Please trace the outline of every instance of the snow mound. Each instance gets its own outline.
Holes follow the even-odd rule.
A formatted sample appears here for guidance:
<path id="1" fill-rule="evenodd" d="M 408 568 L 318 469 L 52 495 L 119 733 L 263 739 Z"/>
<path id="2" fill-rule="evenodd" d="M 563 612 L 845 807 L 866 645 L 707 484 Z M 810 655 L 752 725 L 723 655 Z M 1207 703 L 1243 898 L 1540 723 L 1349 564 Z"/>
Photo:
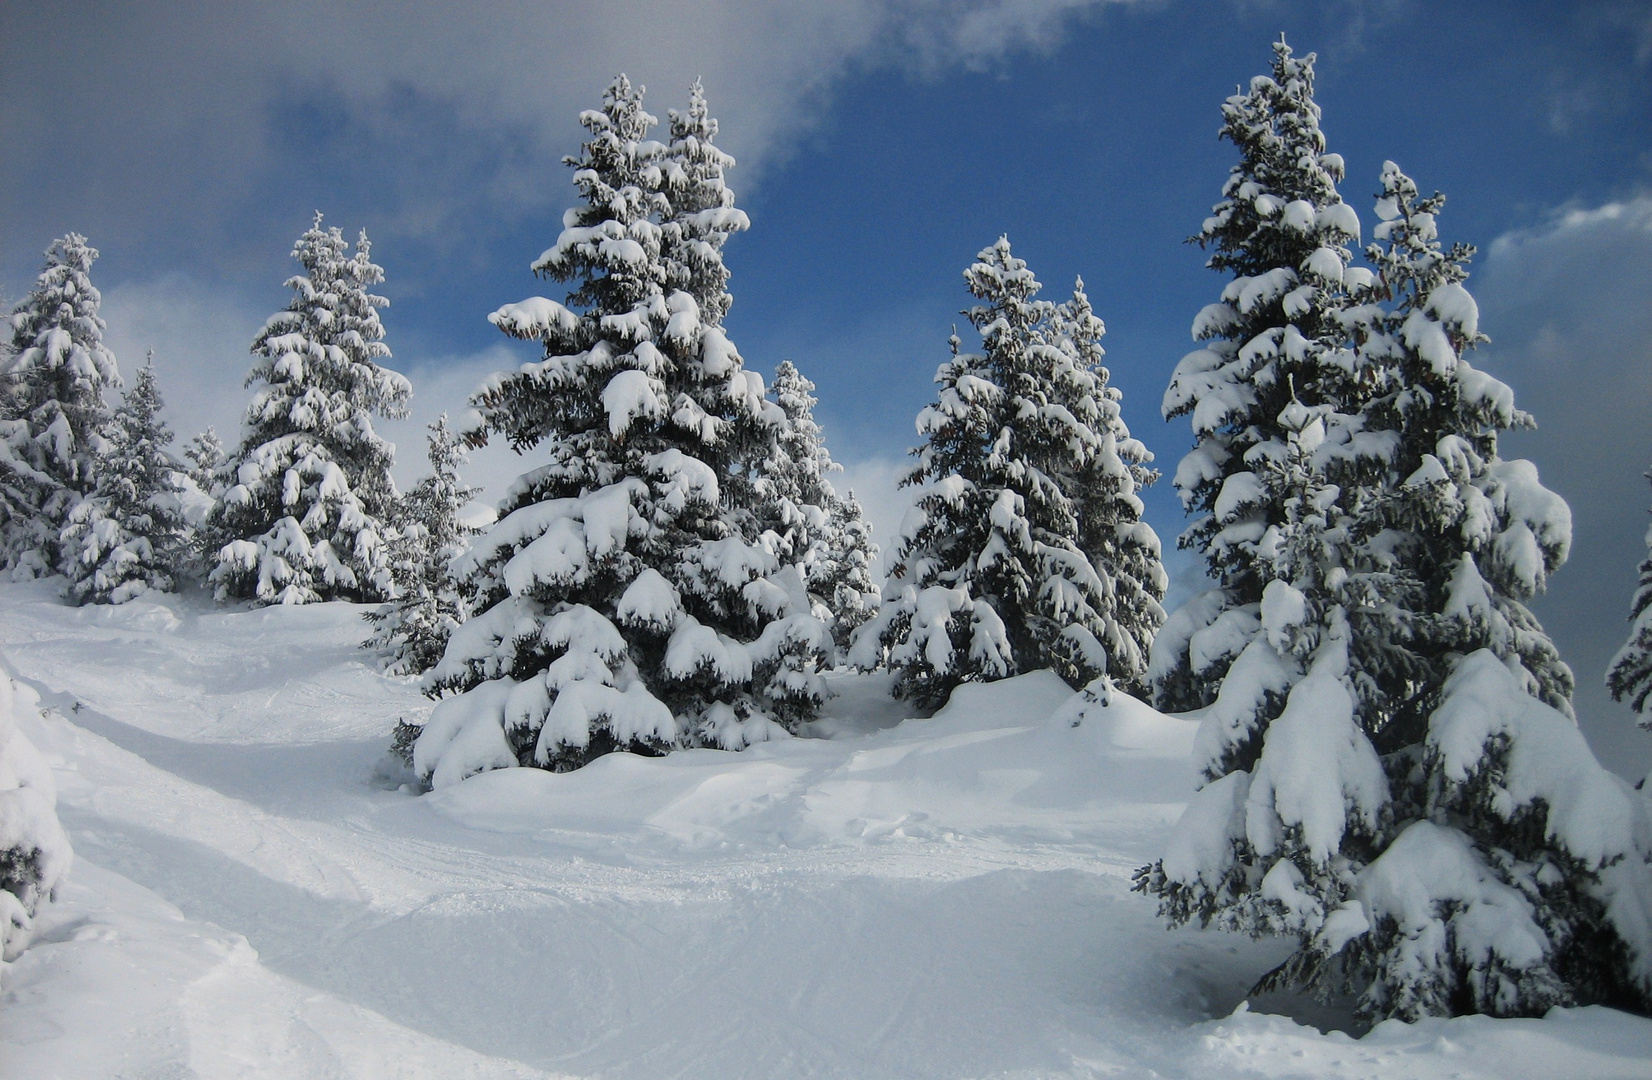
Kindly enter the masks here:
<path id="1" fill-rule="evenodd" d="M 1379 1024 L 1358 1041 L 1338 1031 L 1324 1034 L 1283 1017 L 1252 1013 L 1242 1006 L 1231 1017 L 1202 1026 L 1186 1075 L 1287 1080 L 1367 1080 L 1378 1077 L 1404 1077 L 1410 1080 L 1496 1080 L 1519 1077 L 1586 1077 L 1598 1080 L 1644 1078 L 1647 1060 L 1652 1059 L 1652 1022 L 1606 1008 L 1556 1009 L 1543 1019 L 1497 1019 L 1481 1016 L 1423 1020 L 1409 1024 L 1394 1019 Z"/>
<path id="2" fill-rule="evenodd" d="M 29 943 L 38 911 L 53 896 L 74 857 L 56 814 L 56 786 L 50 768 L 19 722 L 39 712 L 39 698 L 31 689 L 18 685 L 0 673 L 0 956 L 10 961 Z"/>
<path id="3" fill-rule="evenodd" d="M 1186 763 L 1197 724 L 1161 715 L 1127 695 L 1115 694 L 1107 705 L 1074 692 L 1047 670 L 993 683 L 963 685 L 938 715 L 851 739 L 801 739 L 762 744 L 735 755 L 713 750 L 688 750 L 657 758 L 613 753 L 569 774 L 510 768 L 480 774 L 425 797 L 438 812 L 470 828 L 501 832 L 588 834 L 611 844 L 669 850 L 788 850 L 967 837 L 1066 842 L 1127 818 L 1160 822 L 1179 809 L 1178 798 L 1193 782 Z M 832 682 L 851 695 L 866 676 L 839 675 Z"/>

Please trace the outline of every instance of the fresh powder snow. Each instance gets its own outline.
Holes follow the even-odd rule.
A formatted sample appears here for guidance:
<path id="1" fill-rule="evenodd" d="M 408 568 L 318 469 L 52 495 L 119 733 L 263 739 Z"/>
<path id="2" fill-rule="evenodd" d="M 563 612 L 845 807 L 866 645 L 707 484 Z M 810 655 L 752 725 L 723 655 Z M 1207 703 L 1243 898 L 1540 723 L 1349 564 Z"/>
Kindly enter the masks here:
<path id="1" fill-rule="evenodd" d="M 1076 694 L 1048 671 L 961 689 L 933 719 L 905 721 L 887 675 L 830 675 L 834 696 L 800 736 L 733 752 L 693 748 L 655 759 L 614 752 L 572 773 L 502 768 L 417 796 L 385 753 L 394 720 L 427 721 L 432 707 L 411 680 L 385 676 L 358 644 L 366 605 L 340 603 L 224 611 L 197 593 L 74 608 L 44 581 L 0 586 L 0 662 L 18 682 L 12 717 L 50 769 L 75 861 L 37 917 L 33 944 L 0 972 L 0 1058 L 6 1075 L 431 1078 L 1083 1077 L 1643 1077 L 1652 1051 L 1652 1021 L 1604 1008 L 1557 1009 L 1543 1019 L 1387 1021 L 1360 1038 L 1336 1029 L 1348 1017 L 1275 997 L 1244 1001 L 1248 986 L 1290 947 L 1211 932 L 1162 929 L 1151 901 L 1128 891 L 1131 870 L 1160 853 L 1193 791 L 1196 717 L 1167 716 L 1101 684 Z M 1451 873 L 1451 841 L 1406 835 L 1416 857 Z M 668 592 L 639 577 L 636 612 L 663 616 Z M 1461 693 L 1530 702 L 1483 671 Z M 1557 817 L 1579 849 L 1619 841 Z M 1555 726 L 1528 703 L 1497 723 Z M 1570 805 L 1640 796 L 1574 789 Z M 1388 904 L 1407 903 L 1399 884 L 1371 879 Z M 1512 784 L 1513 799 L 1568 794 Z M 1475 735 L 1442 723 L 1442 740 Z"/>

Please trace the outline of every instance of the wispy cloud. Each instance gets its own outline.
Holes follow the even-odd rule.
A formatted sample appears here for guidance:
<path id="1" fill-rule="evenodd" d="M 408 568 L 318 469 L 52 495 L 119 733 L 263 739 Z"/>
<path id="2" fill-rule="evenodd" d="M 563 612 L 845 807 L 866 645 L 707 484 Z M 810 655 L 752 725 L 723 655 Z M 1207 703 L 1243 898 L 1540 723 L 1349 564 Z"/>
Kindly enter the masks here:
<path id="1" fill-rule="evenodd" d="M 211 425 L 228 445 L 234 442 L 249 395 L 243 384 L 252 363 L 249 345 L 269 314 L 237 301 L 232 294 L 182 274 L 173 273 L 103 289 L 102 313 L 109 327 L 107 339 L 129 383 L 148 349 L 153 349 L 162 395 L 166 402 L 166 417 L 182 443 Z"/>
<path id="2" fill-rule="evenodd" d="M 1648 555 L 1644 541 L 1652 492 L 1642 474 L 1652 461 L 1652 328 L 1652 194 L 1594 206 L 1561 208 L 1535 227 L 1508 233 L 1491 244 L 1475 286 L 1484 314 L 1481 324 L 1494 339 L 1475 362 L 1514 385 L 1522 406 L 1536 414 L 1538 430 L 1508 437 L 1504 452 L 1533 458 L 1546 483 L 1568 499 L 1574 513 L 1574 547 L 1569 561 L 1535 609 L 1577 674 L 1579 720 L 1603 760 L 1638 778 L 1652 763 L 1652 741 L 1636 728 L 1627 710 L 1610 702 L 1601 686 L 1605 667 L 1627 632 L 1626 615 L 1638 563 Z"/>
<path id="3" fill-rule="evenodd" d="M 157 228 L 205 230 L 233 243 L 235 231 L 223 222 L 278 176 L 287 190 L 306 184 L 300 164 L 333 172 L 366 169 L 396 208 L 398 229 L 433 234 L 468 200 L 512 209 L 544 198 L 542 176 L 578 136 L 574 120 L 620 69 L 651 85 L 659 116 L 700 76 L 709 88 L 747 187 L 818 122 L 840 77 L 855 67 L 908 63 L 922 69 L 983 65 L 1020 50 L 1049 49 L 1087 11 L 1132 0 L 642 0 L 573 5 L 507 0 L 481 5 L 422 0 L 395 5 L 294 0 L 277 4 L 227 4 L 206 0 L 135 6 L 65 0 L 51 5 L 9 5 L 0 16 L 0 125 L 8 150 L 0 164 L 0 207 L 32 252 L 74 212 L 76 227 L 122 238 Z M 73 55 L 75 77 L 62 78 L 63 57 Z"/>

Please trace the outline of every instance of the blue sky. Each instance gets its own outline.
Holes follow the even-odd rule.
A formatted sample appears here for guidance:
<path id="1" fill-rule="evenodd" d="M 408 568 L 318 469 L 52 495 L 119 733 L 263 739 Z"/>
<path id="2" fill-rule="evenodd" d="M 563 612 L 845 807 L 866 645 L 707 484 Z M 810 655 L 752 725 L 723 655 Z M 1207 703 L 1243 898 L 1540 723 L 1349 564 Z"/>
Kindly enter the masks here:
<path id="1" fill-rule="evenodd" d="M 1542 427 L 1507 440 L 1506 451 L 1531 456 L 1576 513 L 1575 553 L 1538 610 L 1578 673 L 1581 722 L 1604 759 L 1628 774 L 1652 767 L 1652 741 L 1598 687 L 1621 634 L 1652 493 L 1641 476 L 1652 449 L 1652 5 L 1347 0 L 1208 2 L 1165 0 L 843 0 L 837 3 L 629 0 L 584 8 L 502 0 L 477 14 L 438 3 L 131 6 L 66 2 L 7 5 L 0 23 L 0 287 L 10 299 L 24 293 L 50 238 L 73 227 L 103 251 L 97 274 L 118 355 L 131 367 L 153 345 L 178 430 L 236 429 L 251 333 L 285 301 L 286 251 L 315 208 L 349 231 L 365 225 L 387 274 L 389 344 L 417 390 L 416 422 L 457 407 L 480 376 L 533 354 L 484 322 L 495 306 L 546 290 L 526 267 L 553 239 L 572 189 L 558 157 L 577 148 L 577 116 L 620 69 L 649 86 L 649 107 L 662 118 L 700 75 L 739 165 L 731 179 L 754 228 L 731 244 L 734 337 L 755 369 L 791 357 L 817 382 L 829 442 L 889 535 L 898 509 L 890 486 L 965 296 L 960 274 L 975 252 L 1004 232 L 1057 297 L 1081 274 L 1108 330 L 1109 363 L 1130 423 L 1170 471 L 1190 440 L 1184 422 L 1162 423 L 1157 406 L 1194 314 L 1222 285 L 1185 239 L 1216 197 L 1233 152 L 1215 139 L 1221 98 L 1268 64 L 1269 42 L 1283 30 L 1299 51 L 1316 51 L 1326 136 L 1350 167 L 1342 192 L 1366 221 L 1381 161 L 1393 157 L 1426 189 L 1447 192 L 1444 237 L 1480 245 L 1474 288 L 1492 339 L 1477 362 L 1513 385 Z M 1169 544 L 1184 522 L 1168 482 L 1150 493 L 1149 518 Z M 409 480 L 422 464 L 417 423 L 393 425 Z M 491 449 L 476 459 L 478 477 L 496 481 L 521 464 Z"/>

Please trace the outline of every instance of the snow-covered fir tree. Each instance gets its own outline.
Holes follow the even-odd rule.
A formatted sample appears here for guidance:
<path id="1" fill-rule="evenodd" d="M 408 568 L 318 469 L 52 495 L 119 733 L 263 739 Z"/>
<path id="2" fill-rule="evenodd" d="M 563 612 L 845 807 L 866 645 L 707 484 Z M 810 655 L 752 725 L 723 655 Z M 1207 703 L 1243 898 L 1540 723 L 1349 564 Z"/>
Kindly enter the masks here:
<path id="1" fill-rule="evenodd" d="M 722 252 L 730 237 L 751 227 L 727 183 L 727 171 L 735 165 L 734 159 L 714 144 L 720 126 L 711 114 L 699 79 L 691 85 L 687 110 L 669 110 L 669 141 L 660 157 L 670 209 L 662 218 L 661 258 L 669 287 L 693 298 L 701 325 L 719 330 L 734 301 Z M 788 590 L 798 611 L 806 597 L 807 583 L 800 592 L 797 578 L 807 578 L 810 538 L 770 531 L 776 515 L 765 511 L 773 492 L 763 490 L 767 467 L 776 461 L 775 445 L 791 431 L 783 404 L 763 398 L 763 379 L 755 372 L 744 372 L 746 401 L 726 413 L 716 437 L 722 451 L 719 476 L 722 512 L 728 525 L 772 555 L 780 568 L 769 576 Z M 819 657 L 795 643 L 787 648 L 771 682 L 798 687 L 812 685 Z M 699 426 L 704 434 L 708 420 L 693 394 L 677 394 L 672 415 L 679 427 Z"/>
<path id="2" fill-rule="evenodd" d="M 810 566 L 809 585 L 830 614 L 833 636 L 840 650 L 847 650 L 856 631 L 877 613 L 881 598 L 870 568 L 881 552 L 873 537 L 872 525 L 866 518 L 861 505 L 851 488 L 843 498 L 833 498 L 827 524 L 827 541 L 822 552 Z"/>
<path id="3" fill-rule="evenodd" d="M 477 530 L 463 522 L 461 511 L 481 490 L 463 485 L 458 474 L 466 453 L 450 429 L 445 412 L 430 427 L 427 452 L 432 471 L 401 500 L 396 517 L 396 535 L 391 545 L 391 571 L 396 597 L 367 615 L 376 628 L 366 645 L 384 653 L 386 671 L 398 674 L 422 674 L 440 661 L 451 633 L 464 619 L 466 613 L 448 566 L 461 555 Z"/>
<path id="4" fill-rule="evenodd" d="M 1466 355 L 1480 340 L 1477 306 L 1464 284 L 1473 248 L 1437 239 L 1442 196 L 1420 198 L 1413 182 L 1391 162 L 1384 166 L 1371 258 L 1388 305 L 1367 328 L 1360 358 L 1383 388 L 1367 409 L 1367 429 L 1398 434 L 1386 497 L 1373 506 L 1372 545 L 1393 558 L 1408 587 L 1395 590 L 1396 601 L 1411 603 L 1411 648 L 1422 668 L 1402 685 L 1406 698 L 1372 734 L 1389 765 L 1395 794 L 1393 839 L 1358 881 L 1368 933 L 1353 936 L 1339 957 L 1328 939 L 1317 950 L 1337 958 L 1333 971 L 1370 1013 L 1406 1017 L 1467 1011 L 1537 1016 L 1553 1005 L 1594 1002 L 1644 1009 L 1652 1002 L 1652 842 L 1644 805 L 1598 765 L 1570 716 L 1571 673 L 1526 605 L 1567 557 L 1572 521 L 1564 500 L 1542 486 L 1532 463 L 1499 457 L 1499 433 L 1531 424 L 1507 386 L 1472 366 Z"/>
<path id="5" fill-rule="evenodd" d="M 1614 699 L 1628 703 L 1635 712 L 1642 727 L 1652 730 L 1652 553 L 1639 565 L 1639 580 L 1631 602 L 1630 618 L 1631 630 L 1628 639 L 1612 660 L 1607 673 L 1606 684 Z M 1652 528 L 1648 528 L 1645 543 L 1652 550 Z M 1647 477 L 1652 480 L 1652 472 L 1647 472 Z"/>
<path id="6" fill-rule="evenodd" d="M 103 391 L 121 385 L 116 359 L 102 340 L 107 326 L 99 314 L 100 293 L 90 282 L 90 268 L 99 255 L 80 234 L 70 232 L 46 250 L 46 264 L 35 285 L 9 317 L 9 354 L 0 373 L 0 561 L 16 575 L 31 576 L 53 572 L 59 562 L 59 537 L 72 509 L 94 484 L 96 463 L 102 450 L 102 432 L 109 415 Z"/>
<path id="7" fill-rule="evenodd" d="M 196 435 L 185 448 L 184 455 L 190 465 L 187 473 L 203 493 L 212 494 L 225 457 L 223 444 L 214 427 L 209 426 L 206 430 Z"/>
<path id="8" fill-rule="evenodd" d="M 178 465 L 167 449 L 174 436 L 159 415 L 163 406 L 151 354 L 105 430 L 105 450 L 97 466 L 95 488 L 73 508 L 61 537 L 62 571 L 69 580 L 67 594 L 77 602 L 123 603 L 151 589 L 170 592 L 185 554 L 186 530 L 178 500 L 180 486 L 175 476 Z"/>
<path id="9" fill-rule="evenodd" d="M 1437 219 L 1444 197 L 1419 198 L 1415 185 L 1393 162 L 1386 162 L 1377 207 L 1376 243 L 1367 250 L 1387 306 L 1375 318 L 1358 311 L 1360 368 L 1377 389 L 1366 407 L 1365 427 L 1373 439 L 1394 439 L 1387 463 L 1392 489 L 1372 508 L 1384 542 L 1404 537 L 1392 554 L 1421 591 L 1400 596 L 1420 615 L 1413 650 L 1431 658 L 1489 648 L 1516 673 L 1527 693 L 1570 716 L 1574 678 L 1550 639 L 1524 604 L 1546 588 L 1547 577 L 1565 561 L 1570 547 L 1572 517 L 1563 499 L 1542 486 L 1530 461 L 1503 461 L 1497 453 L 1500 432 L 1534 426 L 1507 386 L 1473 367 L 1465 354 L 1485 338 L 1478 330 L 1478 308 L 1464 284 L 1474 247 L 1459 243 L 1446 250 L 1438 239 Z M 1417 712 L 1400 709 L 1399 718 L 1416 734 Z"/>
<path id="10" fill-rule="evenodd" d="M 835 642 L 846 647 L 851 632 L 868 618 L 877 604 L 877 591 L 868 569 L 877 552 L 858 502 L 841 500 L 826 477 L 841 470 L 825 446 L 819 424 L 814 420 L 815 386 L 789 360 L 778 365 L 771 390 L 779 415 L 753 428 L 762 448 L 749 468 L 752 479 L 750 512 L 756 520 L 747 530 L 762 539 L 784 561 L 797 567 L 811 596 L 832 626 Z"/>
<path id="11" fill-rule="evenodd" d="M 760 526 L 775 535 L 785 554 L 808 569 L 822 553 L 826 541 L 829 510 L 836 496 L 826 476 L 840 470 L 822 441 L 822 432 L 812 413 L 815 405 L 814 384 L 804 377 L 792 361 L 783 361 L 776 369 L 771 392 L 785 422 L 774 426 L 768 457 L 754 468 L 758 512 L 765 517 Z"/>
<path id="12" fill-rule="evenodd" d="M 939 399 L 920 414 L 917 425 L 927 441 L 915 451 L 920 461 L 903 483 L 928 486 L 905 525 L 879 613 L 856 633 L 850 661 L 863 669 L 885 662 L 901 673 L 897 692 L 927 708 L 937 707 L 958 683 L 995 678 L 1048 666 L 1074 685 L 1082 685 L 1106 671 L 1112 656 L 1128 663 L 1132 643 L 1115 618 L 1114 589 L 1081 548 L 1075 481 L 1103 451 L 1104 385 L 1072 350 L 1071 315 L 1036 297 L 1041 285 L 1003 238 L 981 252 L 964 277 L 979 303 L 967 312 L 983 340 L 983 354 L 962 353 L 954 335 L 953 357 L 938 370 Z"/>
<path id="13" fill-rule="evenodd" d="M 31 939 L 39 907 L 51 898 L 72 863 L 73 853 L 56 814 L 56 791 L 51 768 L 18 724 L 21 717 L 39 712 L 38 694 L 0 674 L 0 960 L 13 961 Z"/>
<path id="14" fill-rule="evenodd" d="M 1215 342 L 1183 361 L 1167 395 L 1167 413 L 1191 413 L 1198 442 L 1176 477 L 1190 507 L 1205 514 L 1189 532 L 1221 587 L 1178 610 L 1154 648 L 1155 683 L 1168 703 L 1210 704 L 1195 747 L 1206 781 L 1179 823 L 1162 860 L 1137 876 L 1171 920 L 1296 938 L 1299 948 L 1260 985 L 1353 993 L 1367 1015 L 1409 1017 L 1470 1011 L 1531 1015 L 1572 1000 L 1644 1004 L 1652 970 L 1652 834 L 1646 806 L 1596 763 L 1565 709 L 1571 678 L 1524 604 L 1565 556 L 1571 524 L 1564 503 L 1541 486 L 1530 463 L 1498 459 L 1497 432 L 1526 423 L 1509 390 L 1461 357 L 1479 339 L 1474 302 L 1462 285 L 1469 248 L 1442 251 L 1435 235 L 1439 200 L 1421 200 L 1397 168 L 1386 168 L 1373 263 L 1381 273 L 1319 273 L 1347 255 L 1323 245 L 1301 251 L 1295 279 L 1266 263 L 1286 245 L 1254 221 L 1230 236 L 1239 201 L 1275 193 L 1254 179 L 1264 164 L 1326 165 L 1311 97 L 1312 56 L 1298 60 L 1280 43 L 1273 72 L 1223 110 L 1244 158 L 1205 232 L 1237 273 L 1221 304 L 1201 312 L 1194 334 Z M 1247 301 L 1306 277 L 1314 294 L 1281 293 L 1283 323 L 1246 325 Z M 1271 420 L 1256 410 L 1282 387 L 1289 400 Z"/>
<path id="15" fill-rule="evenodd" d="M 1206 265 L 1233 276 L 1217 302 L 1206 306 L 1193 321 L 1193 337 L 1203 345 L 1180 361 L 1164 399 L 1165 416 L 1191 416 L 1196 445 L 1181 461 L 1173 479 L 1186 509 L 1197 516 L 1178 543 L 1201 552 L 1218 588 L 1178 610 L 1155 641 L 1151 675 L 1158 706 L 1175 711 L 1210 704 L 1243 647 L 1259 635 L 1258 610 L 1266 584 L 1278 576 L 1271 555 L 1289 491 L 1266 484 L 1260 465 L 1285 459 L 1290 436 L 1281 421 L 1289 404 L 1345 406 L 1363 393 L 1353 374 L 1344 313 L 1350 305 L 1347 285 L 1365 285 L 1370 272 L 1351 267 L 1349 244 L 1359 238 L 1358 217 L 1336 190 L 1344 168 L 1339 156 L 1327 153 L 1313 96 L 1313 54 L 1297 58 L 1283 41 L 1276 44 L 1272 74 L 1253 79 L 1249 90 L 1224 102 L 1222 135 L 1240 150 L 1218 202 L 1194 238 L 1212 253 Z M 1358 461 L 1339 452 L 1332 483 L 1345 484 Z M 1260 739 L 1267 717 L 1245 724 L 1244 739 Z M 1277 712 L 1280 702 L 1257 702 L 1259 710 Z M 1344 430 L 1330 418 L 1323 419 L 1329 434 Z"/>
<path id="16" fill-rule="evenodd" d="M 694 300 L 697 321 L 704 327 L 719 328 L 734 301 L 727 287 L 730 275 L 721 253 L 730 237 L 749 228 L 749 217 L 737 207 L 726 177 L 735 160 L 714 144 L 719 125 L 710 112 L 699 80 L 691 88 L 688 109 L 669 111 L 669 143 L 652 151 L 670 208 L 661 216 L 660 259 L 668 291 L 680 291 Z M 763 490 L 766 471 L 774 464 L 785 421 L 779 405 L 766 400 L 724 419 L 716 435 L 725 450 L 726 469 L 719 477 L 723 507 L 747 540 L 762 540 L 779 559 L 786 560 L 784 529 L 764 538 L 777 521 L 769 493 Z M 672 408 L 680 424 L 715 424 L 717 420 L 700 414 L 693 396 L 679 395 Z M 754 371 L 745 374 L 751 391 L 761 388 L 761 377 Z"/>
<path id="17" fill-rule="evenodd" d="M 1138 874 L 1138 887 L 1157 894 L 1171 923 L 1197 921 L 1256 935 L 1298 933 L 1311 912 L 1323 919 L 1350 899 L 1353 873 L 1375 854 L 1389 800 L 1388 779 L 1363 723 L 1374 704 L 1360 695 L 1375 688 L 1362 644 L 1375 636 L 1370 604 L 1388 581 L 1369 564 L 1352 528 L 1381 467 L 1377 446 L 1360 439 L 1359 410 L 1367 391 L 1355 373 L 1345 314 L 1371 275 L 1348 267 L 1359 221 L 1337 192 L 1342 161 L 1327 152 L 1313 95 L 1313 55 L 1297 58 L 1283 41 L 1275 44 L 1273 70 L 1224 103 L 1222 134 L 1241 154 L 1197 239 L 1212 252 L 1208 265 L 1233 276 L 1217 301 L 1195 318 L 1192 335 L 1204 345 L 1180 361 L 1164 400 L 1165 416 L 1190 415 L 1196 443 L 1174 476 L 1185 507 L 1198 515 L 1180 542 L 1201 551 L 1216 588 L 1186 603 L 1170 619 L 1153 644 L 1151 678 L 1160 709 L 1208 708 L 1194 752 L 1205 781 L 1160 862 Z"/>
<path id="18" fill-rule="evenodd" d="M 1142 518 L 1143 505 L 1138 492 L 1158 479 L 1151 452 L 1131 435 L 1121 413 L 1121 392 L 1110 383 L 1110 373 L 1103 363 L 1105 325 L 1095 314 L 1079 278 L 1071 299 L 1054 309 L 1050 332 L 1057 346 L 1074 360 L 1075 375 L 1057 383 L 1058 401 L 1076 416 L 1092 416 L 1088 424 L 1099 436 L 1098 446 L 1082 457 L 1074 473 L 1062 483 L 1072 499 L 1079 524 L 1078 544 L 1111 589 L 1114 636 L 1104 643 L 1109 650 L 1108 673 L 1119 687 L 1146 696 L 1145 677 L 1152 643 L 1166 616 L 1161 605 L 1168 584 L 1157 534 Z"/>
<path id="19" fill-rule="evenodd" d="M 1391 598 L 1409 618 L 1409 652 L 1430 661 L 1487 647 L 1511 668 L 1528 693 L 1569 716 L 1574 679 L 1547 635 L 1526 607 L 1568 555 L 1572 520 L 1564 500 L 1542 486 L 1531 462 L 1499 458 L 1499 433 L 1534 426 L 1507 386 L 1471 365 L 1467 353 L 1486 338 L 1478 330 L 1478 308 L 1465 285 L 1474 248 L 1459 243 L 1446 250 L 1439 240 L 1437 219 L 1444 197 L 1419 198 L 1415 185 L 1393 162 L 1386 162 L 1376 209 L 1379 222 L 1366 257 L 1378 271 L 1377 298 L 1388 302 L 1353 311 L 1359 341 L 1356 366 L 1370 388 L 1362 423 L 1368 441 L 1385 444 L 1385 491 L 1368 505 L 1366 531 L 1403 576 Z M 1417 696 L 1418 679 L 1395 678 L 1398 702 L 1385 719 L 1390 746 L 1414 738 L 1422 728 L 1427 702 Z M 1424 681 L 1439 682 L 1444 675 L 1432 664 L 1421 669 Z"/>
<path id="20" fill-rule="evenodd" d="M 292 250 L 304 272 L 287 280 L 295 295 L 286 309 L 272 316 L 251 347 L 258 358 L 247 381 L 260 386 L 247 410 L 243 438 L 221 470 L 223 490 L 202 529 L 210 580 L 219 599 L 244 598 L 266 603 L 304 603 L 331 599 L 384 600 L 392 591 L 385 531 L 398 494 L 390 474 L 395 448 L 373 431 L 372 417 L 401 417 L 411 389 L 405 377 L 381 365 L 390 356 L 378 310 L 389 302 L 368 290 L 385 279 L 363 232 L 352 255 L 338 227 L 322 228 L 320 213 Z"/>
<path id="21" fill-rule="evenodd" d="M 473 442 L 498 433 L 520 451 L 540 447 L 548 463 L 518 478 L 501 506 L 500 518 L 453 567 L 466 586 L 472 617 L 456 630 L 426 686 L 452 695 L 439 702 L 414 748 L 415 769 L 437 787 L 483 769 L 527 765 L 568 770 L 614 748 L 654 753 L 693 744 L 734 749 L 781 734 L 813 716 L 826 690 L 816 668 L 830 653 L 831 639 L 793 574 L 789 582 L 772 552 L 742 534 L 720 488 L 740 448 L 732 434 L 774 407 L 714 318 L 728 303 L 715 283 L 724 281 L 716 223 L 694 218 L 709 231 L 688 248 L 674 237 L 685 219 L 672 193 L 686 206 L 705 205 L 706 196 L 681 188 L 681 164 L 648 136 L 656 120 L 643 110 L 642 91 L 621 75 L 606 92 L 602 108 L 579 117 L 590 136 L 570 163 L 582 202 L 566 213 L 560 238 L 533 264 L 536 274 L 573 285 L 566 304 L 540 297 L 504 306 L 490 318 L 506 333 L 544 343 L 544 360 L 495 377 L 472 398 L 477 411 Z M 718 197 L 723 221 L 738 213 Z"/>

